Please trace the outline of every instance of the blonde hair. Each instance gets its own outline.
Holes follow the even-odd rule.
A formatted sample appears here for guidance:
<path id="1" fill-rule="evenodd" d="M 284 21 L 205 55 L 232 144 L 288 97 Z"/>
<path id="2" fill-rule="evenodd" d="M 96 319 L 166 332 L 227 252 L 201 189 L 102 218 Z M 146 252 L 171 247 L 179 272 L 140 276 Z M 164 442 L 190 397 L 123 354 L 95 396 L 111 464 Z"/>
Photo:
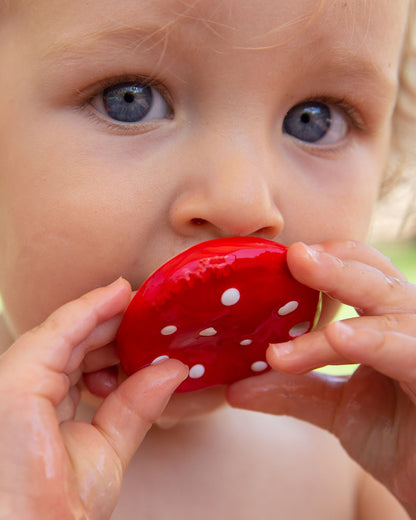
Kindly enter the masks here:
<path id="1" fill-rule="evenodd" d="M 405 39 L 399 76 L 399 87 L 392 125 L 392 140 L 387 168 L 381 188 L 379 203 L 374 214 L 370 234 L 370 241 L 380 244 L 380 243 L 412 238 L 416 237 L 416 93 L 416 0 L 409 0 L 409 7 L 407 33 Z"/>
<path id="2" fill-rule="evenodd" d="M 414 168 L 416 164 L 416 154 L 414 150 L 416 138 L 416 0 L 410 0 L 410 5 L 408 19 L 408 27 L 403 52 L 399 80 L 399 88 L 397 102 L 393 118 L 393 128 L 392 145 L 390 167 L 383 187 L 386 192 L 398 177 L 407 167 Z"/>

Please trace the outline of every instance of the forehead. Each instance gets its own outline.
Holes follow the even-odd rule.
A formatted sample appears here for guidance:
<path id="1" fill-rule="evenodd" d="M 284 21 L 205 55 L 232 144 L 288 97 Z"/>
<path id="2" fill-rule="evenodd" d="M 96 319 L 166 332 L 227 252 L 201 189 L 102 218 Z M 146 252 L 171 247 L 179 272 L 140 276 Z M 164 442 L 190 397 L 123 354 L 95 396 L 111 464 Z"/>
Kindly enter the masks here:
<path id="1" fill-rule="evenodd" d="M 58 63 L 61 58 L 69 63 L 100 51 L 100 59 L 107 59 L 107 50 L 112 60 L 117 60 L 117 55 L 148 50 L 186 59 L 192 54 L 192 59 L 201 62 L 212 57 L 218 60 L 232 52 L 272 51 L 269 56 L 277 58 L 283 66 L 293 65 L 293 60 L 325 62 L 329 56 L 335 56 L 337 64 L 345 63 L 347 70 L 351 60 L 358 56 L 363 64 L 349 68 L 358 72 L 371 69 L 378 72 L 382 71 L 388 82 L 395 83 L 410 0 L 286 0 L 264 0 L 257 2 L 250 0 L 116 0 L 19 0 L 14 0 L 13 6 L 18 10 L 17 20 L 19 29 L 13 28 L 14 34 L 20 29 L 19 40 L 25 42 L 28 54 L 43 57 L 53 56 Z"/>
<path id="2" fill-rule="evenodd" d="M 410 0 L 293 0 L 264 0 L 257 2 L 250 0 L 139 0 L 91 0 L 87 2 L 83 0 L 14 0 L 13 5 L 23 7 L 19 12 L 30 24 L 32 29 L 38 26 L 46 36 L 67 35 L 82 38 L 105 29 L 140 28 L 150 31 L 193 30 L 198 33 L 218 38 L 218 43 L 226 39 L 236 46 L 258 46 L 283 45 L 295 37 L 329 37 L 353 45 L 365 45 L 372 37 L 389 41 L 397 37 L 397 28 L 402 29 Z"/>

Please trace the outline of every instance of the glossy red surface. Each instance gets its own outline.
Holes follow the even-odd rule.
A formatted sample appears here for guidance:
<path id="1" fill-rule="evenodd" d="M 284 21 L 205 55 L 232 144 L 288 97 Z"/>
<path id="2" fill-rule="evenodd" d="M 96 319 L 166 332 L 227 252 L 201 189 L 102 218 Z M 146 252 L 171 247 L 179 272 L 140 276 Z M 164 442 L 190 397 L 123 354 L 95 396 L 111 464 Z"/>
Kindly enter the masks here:
<path id="1" fill-rule="evenodd" d="M 271 241 L 251 237 L 233 238 L 213 240 L 196 245 L 173 258 L 152 274 L 140 288 L 126 311 L 117 335 L 117 346 L 122 366 L 128 375 L 164 356 L 179 359 L 190 367 L 190 376 L 179 386 L 178 391 L 191 391 L 219 384 L 225 384 L 267 371 L 269 367 L 265 361 L 265 352 L 269 343 L 284 341 L 311 330 L 319 310 L 320 294 L 299 283 L 291 276 L 286 263 L 286 247 Z"/>

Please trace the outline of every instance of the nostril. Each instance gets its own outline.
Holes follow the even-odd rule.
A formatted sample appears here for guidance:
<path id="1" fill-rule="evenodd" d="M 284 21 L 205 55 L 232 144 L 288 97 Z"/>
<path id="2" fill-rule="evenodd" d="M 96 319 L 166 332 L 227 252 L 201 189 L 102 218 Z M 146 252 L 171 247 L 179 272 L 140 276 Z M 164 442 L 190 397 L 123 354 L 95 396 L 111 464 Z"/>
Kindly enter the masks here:
<path id="1" fill-rule="evenodd" d="M 255 236 L 272 240 L 276 238 L 281 232 L 282 228 L 277 229 L 276 227 L 270 226 L 268 227 L 264 227 L 253 233 L 253 236 Z"/>
<path id="2" fill-rule="evenodd" d="M 199 218 L 192 218 L 191 222 L 193 225 L 200 226 L 204 225 L 206 222 L 206 220 Z"/>

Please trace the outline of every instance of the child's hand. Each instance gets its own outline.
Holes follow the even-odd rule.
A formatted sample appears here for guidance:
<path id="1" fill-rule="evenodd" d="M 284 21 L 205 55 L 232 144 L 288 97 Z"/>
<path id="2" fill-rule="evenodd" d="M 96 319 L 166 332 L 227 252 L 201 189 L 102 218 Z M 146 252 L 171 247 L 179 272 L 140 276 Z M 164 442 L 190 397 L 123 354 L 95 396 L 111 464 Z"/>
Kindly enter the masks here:
<path id="1" fill-rule="evenodd" d="M 284 344 L 270 346 L 267 355 L 272 368 L 285 374 L 273 372 L 233 384 L 228 391 L 228 399 L 232 405 L 276 414 L 288 414 L 313 423 L 334 433 L 352 457 L 392 491 L 416 519 L 416 287 L 405 281 L 404 276 L 380 253 L 366 245 L 353 243 L 325 242 L 311 251 L 302 244 L 294 244 L 288 251 L 288 261 L 292 274 L 300 281 L 342 302 L 355 307 L 360 317 L 332 324 Z M 317 373 L 293 376 L 286 374 L 302 374 L 314 368 L 337 363 L 362 363 L 351 378 L 332 377 Z"/>
<path id="2" fill-rule="evenodd" d="M 106 398 L 94 416 L 91 424 L 73 420 L 79 397 L 77 385 L 82 375 L 82 363 L 86 353 L 107 346 L 114 340 L 121 314 L 129 303 L 132 290 L 127 282 L 121 280 L 107 287 L 97 289 L 57 310 L 43 324 L 20 337 L 0 359 L 0 415 L 2 423 L 0 431 L 0 519 L 51 519 L 84 518 L 102 520 L 109 518 L 116 504 L 125 468 L 151 425 L 160 415 L 175 388 L 187 375 L 186 368 L 180 363 L 173 360 L 147 368 L 131 376 Z"/>

